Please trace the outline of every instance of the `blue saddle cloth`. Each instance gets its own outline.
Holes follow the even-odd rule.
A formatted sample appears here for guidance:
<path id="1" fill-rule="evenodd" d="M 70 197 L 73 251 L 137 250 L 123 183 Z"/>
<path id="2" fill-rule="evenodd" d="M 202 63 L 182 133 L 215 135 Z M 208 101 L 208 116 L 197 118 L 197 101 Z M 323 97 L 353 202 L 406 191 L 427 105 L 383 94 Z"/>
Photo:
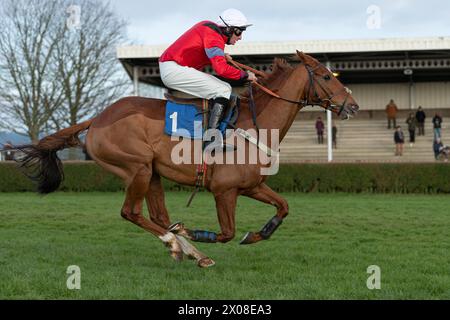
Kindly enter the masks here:
<path id="1" fill-rule="evenodd" d="M 194 139 L 203 139 L 203 116 L 200 109 L 194 105 L 188 104 L 181 104 L 171 101 L 167 101 L 166 105 L 165 122 L 165 126 L 164 133 L 170 136 L 176 136 Z M 220 122 L 219 129 L 224 135 L 231 119 L 236 119 L 237 117 L 238 108 L 237 107 L 229 111 L 225 118 Z"/>

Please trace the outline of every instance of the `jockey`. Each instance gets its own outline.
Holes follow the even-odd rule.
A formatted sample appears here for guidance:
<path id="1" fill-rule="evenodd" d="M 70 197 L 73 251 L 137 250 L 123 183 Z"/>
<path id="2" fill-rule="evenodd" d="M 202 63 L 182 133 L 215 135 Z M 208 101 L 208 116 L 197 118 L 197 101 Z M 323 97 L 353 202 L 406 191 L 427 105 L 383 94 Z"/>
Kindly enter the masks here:
<path id="1" fill-rule="evenodd" d="M 166 87 L 184 92 L 205 99 L 213 99 L 213 106 L 210 111 L 208 129 L 217 129 L 225 111 L 229 104 L 232 89 L 230 84 L 200 70 L 207 65 L 211 65 L 218 76 L 226 80 L 243 82 L 248 81 L 257 81 L 254 73 L 239 70 L 227 64 L 227 60 L 232 58 L 224 52 L 225 44 L 233 45 L 242 38 L 242 33 L 247 27 L 251 26 L 242 12 L 235 9 L 226 9 L 219 17 L 216 23 L 209 21 L 203 21 L 196 24 L 168 47 L 159 60 L 160 75 L 163 82 Z"/>

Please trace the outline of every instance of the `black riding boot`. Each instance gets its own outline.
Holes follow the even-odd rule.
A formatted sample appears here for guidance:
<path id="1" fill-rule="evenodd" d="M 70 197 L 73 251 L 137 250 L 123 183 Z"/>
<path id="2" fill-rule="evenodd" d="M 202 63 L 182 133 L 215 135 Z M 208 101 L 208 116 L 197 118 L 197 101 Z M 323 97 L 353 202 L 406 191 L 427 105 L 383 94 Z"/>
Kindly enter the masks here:
<path id="1" fill-rule="evenodd" d="M 228 99 L 221 97 L 215 99 L 214 103 L 210 111 L 210 115 L 208 123 L 208 129 L 218 129 L 221 120 L 222 120 L 224 113 L 228 108 L 230 102 Z M 205 150 L 214 148 L 218 147 L 225 151 L 233 151 L 236 149 L 230 145 L 223 144 L 223 139 L 221 135 L 219 140 L 218 137 L 214 136 L 214 141 L 205 141 Z M 211 138 L 211 136 L 207 138 Z"/>

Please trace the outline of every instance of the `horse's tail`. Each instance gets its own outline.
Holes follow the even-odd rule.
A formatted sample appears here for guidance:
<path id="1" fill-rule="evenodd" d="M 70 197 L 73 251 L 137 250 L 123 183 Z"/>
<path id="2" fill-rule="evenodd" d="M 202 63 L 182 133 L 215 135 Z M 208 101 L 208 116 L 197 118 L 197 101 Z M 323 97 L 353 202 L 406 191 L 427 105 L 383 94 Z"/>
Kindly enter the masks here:
<path id="1" fill-rule="evenodd" d="M 64 178 L 63 167 L 61 161 L 57 155 L 57 151 L 72 147 L 82 146 L 83 144 L 79 139 L 78 135 L 89 128 L 93 119 L 81 123 L 59 131 L 40 140 L 37 144 L 33 144 L 17 146 L 6 146 L 10 150 L 17 150 L 23 152 L 24 156 L 16 160 L 25 171 L 26 176 L 37 183 L 37 191 L 41 194 L 47 194 L 57 190 Z"/>

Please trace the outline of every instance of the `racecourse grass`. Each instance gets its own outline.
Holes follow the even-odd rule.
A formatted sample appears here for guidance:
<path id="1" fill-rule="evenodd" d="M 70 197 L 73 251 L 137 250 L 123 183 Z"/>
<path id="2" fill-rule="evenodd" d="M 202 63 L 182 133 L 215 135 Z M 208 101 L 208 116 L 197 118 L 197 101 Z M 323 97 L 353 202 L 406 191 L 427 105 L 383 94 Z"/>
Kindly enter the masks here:
<path id="1" fill-rule="evenodd" d="M 249 246 L 239 246 L 239 240 L 246 232 L 259 230 L 275 212 L 272 207 L 246 198 L 239 198 L 236 219 L 237 228 L 236 239 L 226 244 L 196 244 L 198 248 L 216 261 L 216 265 L 208 269 L 199 269 L 190 259 L 177 264 L 170 258 L 167 250 L 158 239 L 121 218 L 119 212 L 124 197 L 123 193 L 58 193 L 43 197 L 32 194 L 0 194 L 0 299 L 450 299 L 450 200 L 449 196 L 341 194 L 284 194 L 290 205 L 290 214 L 270 240 Z M 188 227 L 216 231 L 218 227 L 213 197 L 207 193 L 199 193 L 190 208 L 184 207 L 189 194 L 181 192 L 166 193 L 166 200 L 172 221 L 182 220 Z M 66 268 L 74 264 L 81 268 L 81 290 L 68 290 Z M 366 285 L 369 265 L 378 265 L 381 270 L 381 290 L 369 290 Z"/>

